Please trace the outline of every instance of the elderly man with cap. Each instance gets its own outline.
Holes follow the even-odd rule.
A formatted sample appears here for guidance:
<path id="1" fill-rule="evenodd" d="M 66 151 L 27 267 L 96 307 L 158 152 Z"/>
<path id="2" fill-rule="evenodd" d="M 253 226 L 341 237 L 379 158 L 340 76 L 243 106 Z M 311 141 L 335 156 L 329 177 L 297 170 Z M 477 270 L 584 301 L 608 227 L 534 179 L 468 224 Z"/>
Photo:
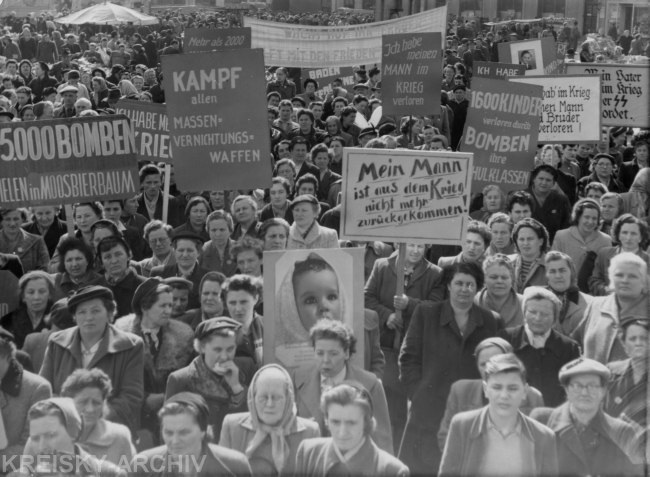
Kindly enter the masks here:
<path id="1" fill-rule="evenodd" d="M 359 147 L 366 147 L 369 141 L 377 137 L 377 130 L 372 126 L 368 126 L 363 128 L 362 128 L 358 135 Z"/>
<path id="2" fill-rule="evenodd" d="M 193 357 L 192 343 L 193 339 L 193 331 L 187 324 L 171 319 L 173 303 L 172 290 L 161 277 L 150 277 L 136 289 L 132 302 L 133 314 L 122 317 L 115 322 L 115 327 L 123 331 L 132 333 L 142 338 L 145 344 L 144 351 L 144 404 L 142 410 L 142 425 L 151 432 L 155 441 L 159 435 L 156 415 L 163 403 L 167 379 L 172 372 L 188 365 Z"/>
<path id="3" fill-rule="evenodd" d="M 57 79 L 49 77 L 49 66 L 44 62 L 36 62 L 33 67 L 35 78 L 31 80 L 28 86 L 32 91 L 35 103 L 43 100 L 43 90 L 48 87 L 52 87 L 55 88 L 57 84 Z"/>
<path id="4" fill-rule="evenodd" d="M 54 394 L 60 394 L 63 382 L 77 368 L 100 368 L 112 379 L 113 391 L 107 400 L 108 410 L 104 417 L 109 420 L 124 424 L 134 430 L 138 429 L 141 405 L 143 398 L 144 352 L 142 339 L 134 334 L 119 330 L 112 324 L 116 308 L 113 293 L 108 288 L 94 285 L 80 289 L 68 299 L 68 308 L 76 323 L 74 327 L 53 333 L 50 337 L 41 369 L 39 374 L 51 383 Z"/>
<path id="5" fill-rule="evenodd" d="M 289 208 L 293 215 L 294 221 L 290 228 L 289 237 L 287 245 L 287 249 L 309 249 L 332 248 L 339 248 L 338 237 L 337 231 L 319 225 L 317 220 L 320 215 L 320 204 L 315 196 L 306 194 L 297 196 L 291 203 Z"/>
<path id="6" fill-rule="evenodd" d="M 608 368 L 603 364 L 591 359 L 580 357 L 564 365 L 559 372 L 559 381 L 566 391 L 567 401 L 557 408 L 537 408 L 530 415 L 555 432 L 558 453 L 559 475 L 568 475 L 630 476 L 643 474 L 641 463 L 641 450 L 633 427 L 622 420 L 610 416 L 602 410 L 602 403 L 606 395 L 608 382 L 611 374 Z"/>
<path id="7" fill-rule="evenodd" d="M 225 415 L 234 412 L 242 412 L 246 410 L 246 390 L 256 370 L 253 360 L 248 357 L 236 357 L 237 343 L 241 334 L 241 324 L 231 318 L 219 317 L 202 321 L 197 327 L 194 334 L 194 350 L 199 354 L 189 365 L 170 374 L 166 388 L 166 398 L 183 391 L 197 393 L 204 398 L 210 409 L 210 422 L 215 436 L 220 435 L 222 423 Z"/>
<path id="8" fill-rule="evenodd" d="M 77 99 L 78 91 L 77 87 L 70 85 L 64 85 L 59 88 L 58 93 L 61 95 L 62 101 L 61 105 L 54 110 L 54 119 L 67 118 L 71 118 L 76 116 L 75 103 Z"/>
<path id="9" fill-rule="evenodd" d="M 49 475 L 70 474 L 80 476 L 112 477 L 125 475 L 124 471 L 107 461 L 98 459 L 85 451 L 76 443 L 82 431 L 83 421 L 76 409 L 74 401 L 70 398 L 58 398 L 54 397 L 40 401 L 31 406 L 28 413 L 29 429 L 29 440 L 25 447 L 25 451 L 20 461 L 20 471 L 12 475 Z"/>
<path id="10" fill-rule="evenodd" d="M 190 392 L 181 392 L 168 397 L 158 415 L 160 419 L 164 445 L 146 450 L 135 456 L 130 466 L 132 475 L 136 476 L 145 474 L 152 477 L 175 475 L 184 475 L 200 477 L 247 477 L 252 475 L 251 469 L 245 454 L 209 442 L 208 426 L 211 420 L 210 409 L 203 396 Z"/>

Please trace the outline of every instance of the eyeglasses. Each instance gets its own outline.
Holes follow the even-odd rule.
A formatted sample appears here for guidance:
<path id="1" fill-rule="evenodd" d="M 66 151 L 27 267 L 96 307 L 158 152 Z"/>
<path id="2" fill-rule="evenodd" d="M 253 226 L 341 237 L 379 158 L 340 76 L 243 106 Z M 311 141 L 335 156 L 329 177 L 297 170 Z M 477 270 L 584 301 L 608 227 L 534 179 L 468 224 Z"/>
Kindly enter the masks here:
<path id="1" fill-rule="evenodd" d="M 167 237 L 163 237 L 165 238 L 150 238 L 149 241 L 150 244 L 163 244 L 169 241 L 170 239 Z"/>
<path id="2" fill-rule="evenodd" d="M 592 394 L 596 391 L 600 390 L 603 387 L 599 384 L 591 384 L 583 385 L 576 382 L 568 384 L 568 388 L 572 391 L 576 393 L 580 393 L 584 390 L 588 390 L 588 393 Z"/>

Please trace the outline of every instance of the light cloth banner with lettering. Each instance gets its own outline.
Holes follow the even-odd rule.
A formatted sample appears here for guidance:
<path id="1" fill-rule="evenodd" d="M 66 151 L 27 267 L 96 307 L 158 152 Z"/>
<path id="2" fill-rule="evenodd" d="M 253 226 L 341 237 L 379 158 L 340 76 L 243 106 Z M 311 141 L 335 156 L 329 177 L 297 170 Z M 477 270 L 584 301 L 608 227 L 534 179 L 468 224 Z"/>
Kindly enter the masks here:
<path id="1" fill-rule="evenodd" d="M 338 78 L 342 79 L 343 88 L 351 94 L 353 91 L 353 87 L 355 83 L 354 78 L 354 72 L 352 67 L 324 67 L 326 68 L 306 69 L 301 69 L 301 78 L 303 82 L 308 78 L 316 80 L 318 83 L 319 87 L 315 95 L 325 100 L 326 96 L 333 93 L 332 92 L 331 82 Z"/>
<path id="2" fill-rule="evenodd" d="M 562 65 L 563 59 L 558 59 L 555 41 L 553 37 L 544 37 L 544 38 L 501 43 L 497 43 L 499 60 L 500 63 L 517 63 L 525 67 L 525 75 L 549 75 L 557 72 Z"/>
<path id="3" fill-rule="evenodd" d="M 226 50 L 247 48 L 251 48 L 251 28 L 189 28 L 184 30 L 183 50 L 187 53 L 193 53 L 217 50 Z"/>
<path id="4" fill-rule="evenodd" d="M 380 64 L 382 56 L 382 36 L 401 33 L 444 32 L 447 25 L 447 7 L 445 6 L 417 14 L 380 22 L 340 26 L 310 26 L 289 24 L 260 20 L 248 17 L 244 17 L 244 25 L 252 27 L 252 48 L 264 48 L 265 65 L 278 65 L 290 67 L 313 68 L 352 66 L 363 64 Z"/>
<path id="5" fill-rule="evenodd" d="M 172 154 L 171 150 L 166 106 L 162 104 L 150 103 L 134 100 L 120 99 L 116 105 L 116 113 L 126 115 L 131 121 L 131 125 L 135 135 L 138 161 L 150 161 L 172 163 Z"/>
<path id="6" fill-rule="evenodd" d="M 534 153 L 537 144 L 543 92 L 543 87 L 534 85 L 513 83 L 497 79 L 475 77 L 472 81 L 472 92 L 460 150 L 474 154 L 474 160 L 472 190 L 479 192 L 487 185 L 494 184 L 500 187 L 503 192 L 525 189 L 528 185 L 530 171 L 534 168 Z"/>
<path id="7" fill-rule="evenodd" d="M 548 143 L 591 143 L 599 141 L 601 124 L 600 113 L 601 104 L 600 79 L 593 75 L 557 75 L 549 76 L 513 77 L 507 81 L 542 86 L 544 91 L 543 109 L 539 126 L 539 142 Z"/>
<path id="8" fill-rule="evenodd" d="M 228 190 L 267 187 L 271 180 L 270 139 L 267 121 L 263 53 L 260 49 L 244 49 L 182 55 L 165 55 L 162 59 L 162 66 L 165 83 L 169 127 L 175 159 L 174 164 L 176 180 L 182 190 Z"/>
<path id="9" fill-rule="evenodd" d="M 445 244 L 458 244 L 461 240 L 469 217 L 468 212 L 471 194 L 472 154 L 440 151 L 394 150 L 345 148 L 343 155 L 342 213 L 340 231 L 341 238 L 351 240 Z"/>
<path id="10" fill-rule="evenodd" d="M 569 74 L 581 74 L 600 75 L 601 81 L 602 106 L 601 110 L 602 126 L 624 126 L 646 128 L 650 127 L 650 65 L 567 63 L 565 71 Z"/>
<path id="11" fill-rule="evenodd" d="M 38 205 L 55 205 L 65 203 L 96 201 L 111 198 L 126 198 L 135 196 L 140 190 L 138 176 L 135 139 L 128 117 L 121 115 L 90 117 L 30 122 L 9 123 L 0 128 L 0 206 L 11 208 Z"/>
<path id="12" fill-rule="evenodd" d="M 387 115 L 424 115 L 440 109 L 440 90 L 436 83 L 430 80 L 432 74 L 442 70 L 442 33 L 409 33 L 409 34 L 384 35 L 382 46 L 383 51 L 382 62 L 382 83 L 383 113 Z"/>
<path id="13" fill-rule="evenodd" d="M 493 62 L 486 62 L 474 61 L 473 66 L 473 78 L 481 77 L 497 79 L 505 79 L 511 76 L 523 76 L 526 70 L 526 66 L 517 64 L 508 64 Z"/>

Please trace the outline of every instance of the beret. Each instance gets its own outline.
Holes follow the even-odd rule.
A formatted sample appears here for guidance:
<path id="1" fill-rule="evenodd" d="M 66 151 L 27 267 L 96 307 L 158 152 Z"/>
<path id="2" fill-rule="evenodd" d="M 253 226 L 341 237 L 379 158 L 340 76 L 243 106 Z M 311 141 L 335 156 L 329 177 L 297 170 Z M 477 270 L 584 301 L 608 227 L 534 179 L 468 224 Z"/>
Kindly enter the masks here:
<path id="1" fill-rule="evenodd" d="M 621 126 L 617 127 L 614 127 L 610 128 L 609 132 L 612 137 L 615 137 L 620 135 L 626 133 L 628 128 L 626 127 Z"/>
<path id="2" fill-rule="evenodd" d="M 47 63 L 42 61 L 38 61 L 40 62 L 37 62 L 41 69 L 45 72 L 49 72 L 50 69 Z"/>
<path id="3" fill-rule="evenodd" d="M 628 316 L 621 318 L 618 326 L 619 330 L 623 330 L 630 325 L 635 324 L 643 327 L 647 329 L 650 327 L 650 319 L 644 316 L 632 315 L 633 316 Z"/>
<path id="4" fill-rule="evenodd" d="M 68 308 L 68 298 L 62 298 L 53 304 L 50 310 L 50 318 L 51 324 L 55 326 L 60 330 L 64 330 L 75 326 L 74 320 Z"/>
<path id="5" fill-rule="evenodd" d="M 192 241 L 198 242 L 202 244 L 204 242 L 203 238 L 199 235 L 193 232 L 189 231 L 181 231 L 174 234 L 173 234 L 172 238 L 172 242 L 176 242 L 178 240 L 183 239 L 194 240 Z"/>
<path id="6" fill-rule="evenodd" d="M 397 128 L 395 124 L 391 123 L 385 123 L 379 127 L 378 132 L 379 136 L 390 134 L 395 131 L 396 131 Z"/>
<path id="7" fill-rule="evenodd" d="M 168 285 L 175 288 L 185 288 L 191 291 L 193 288 L 193 282 L 182 277 L 170 277 L 163 279 L 163 282 Z"/>
<path id="8" fill-rule="evenodd" d="M 78 93 L 78 88 L 74 87 L 76 86 L 69 85 L 64 87 L 59 90 L 59 94 L 62 94 L 70 92 L 73 93 Z"/>
<path id="9" fill-rule="evenodd" d="M 296 205 L 300 203 L 310 203 L 313 205 L 319 205 L 319 203 L 316 197 L 310 194 L 303 194 L 298 196 L 292 200 L 289 206 L 289 210 L 292 210 L 295 206 Z"/>
<path id="10" fill-rule="evenodd" d="M 611 375 L 610 370 L 603 364 L 597 361 L 588 358 L 580 357 L 565 364 L 559 371 L 559 380 L 562 385 L 566 385 L 570 378 L 578 375 L 589 374 L 594 374 L 600 376 L 604 381 L 608 381 Z"/>
<path id="11" fill-rule="evenodd" d="M 68 298 L 68 310 L 74 315 L 77 307 L 82 303 L 90 300 L 99 298 L 100 299 L 114 300 L 114 295 L 110 289 L 99 285 L 92 285 L 81 288 Z"/>
<path id="12" fill-rule="evenodd" d="M 131 303 L 133 311 L 137 314 L 143 312 L 140 305 L 143 299 L 155 292 L 159 285 L 164 284 L 163 278 L 158 277 L 152 277 L 148 278 L 136 288 L 135 292 L 132 299 Z"/>
<path id="13" fill-rule="evenodd" d="M 291 98 L 291 102 L 295 101 L 299 101 L 303 106 L 306 106 L 306 102 L 303 98 L 298 96 L 293 96 L 295 97 Z"/>
<path id="14" fill-rule="evenodd" d="M 372 135 L 376 137 L 377 133 L 377 131 L 374 127 L 370 126 L 363 128 L 358 135 L 358 138 L 360 138 L 367 135 Z"/>
<path id="15" fill-rule="evenodd" d="M 199 427 L 203 430 L 207 428 L 209 417 L 209 408 L 204 398 L 198 394 L 190 392 L 181 392 L 170 397 L 165 401 L 165 405 L 171 403 L 178 403 L 193 407 L 197 410 L 199 415 L 198 418 Z"/>
<path id="16" fill-rule="evenodd" d="M 216 318 L 212 318 L 203 321 L 195 328 L 195 339 L 201 340 L 208 336 L 213 332 L 219 330 L 225 330 L 236 331 L 241 328 L 241 324 L 232 318 L 224 317 L 217 317 Z"/>

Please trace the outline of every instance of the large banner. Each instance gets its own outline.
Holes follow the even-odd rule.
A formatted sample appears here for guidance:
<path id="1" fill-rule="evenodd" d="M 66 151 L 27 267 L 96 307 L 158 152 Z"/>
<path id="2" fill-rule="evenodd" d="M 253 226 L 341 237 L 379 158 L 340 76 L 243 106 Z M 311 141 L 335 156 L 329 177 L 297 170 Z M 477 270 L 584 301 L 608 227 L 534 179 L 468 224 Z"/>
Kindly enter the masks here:
<path id="1" fill-rule="evenodd" d="M 552 143 L 591 143 L 599 141 L 601 125 L 600 116 L 601 105 L 600 80 L 597 76 L 581 75 L 556 75 L 558 76 L 518 77 L 509 78 L 509 82 L 514 82 L 542 86 L 544 95 L 543 106 L 539 128 L 539 142 Z"/>
<path id="2" fill-rule="evenodd" d="M 444 33 L 447 25 L 447 7 L 445 6 L 417 14 L 386 21 L 365 24 L 338 26 L 310 26 L 281 23 L 245 17 L 244 24 L 252 28 L 252 48 L 264 48 L 264 57 L 266 65 L 278 65 L 290 67 L 311 68 L 354 66 L 364 64 L 380 64 L 382 56 L 382 36 L 390 34 L 432 32 Z"/>
<path id="3" fill-rule="evenodd" d="M 309 330 L 320 319 L 326 318 L 343 321 L 353 330 L 357 340 L 357 350 L 350 360 L 363 369 L 364 343 L 364 313 L 363 292 L 364 278 L 363 274 L 364 248 L 345 248 L 338 249 L 295 250 L 264 252 L 264 298 L 265 308 L 274 319 L 265 320 L 264 331 L 264 363 L 277 362 L 290 369 L 312 364 L 315 360 L 315 354 L 309 339 Z"/>
<path id="4" fill-rule="evenodd" d="M 385 35 L 383 38 L 382 79 L 383 113 L 387 115 L 423 115 L 440 110 L 440 92 L 436 82 L 430 81 L 431 75 L 442 70 L 442 35 L 438 33 L 415 33 L 408 34 Z"/>
<path id="5" fill-rule="evenodd" d="M 135 135 L 138 161 L 150 161 L 172 163 L 172 154 L 170 144 L 168 118 L 165 104 L 160 104 L 143 102 L 135 100 L 119 100 L 116 106 L 116 113 L 126 115 L 131 121 L 131 125 Z"/>
<path id="6" fill-rule="evenodd" d="M 650 65 L 595 64 L 579 63 L 566 63 L 566 74 L 581 74 L 600 75 L 601 82 L 602 104 L 601 113 L 603 126 L 626 126 L 646 128 L 650 127 Z"/>
<path id="7" fill-rule="evenodd" d="M 510 83 L 499 79 L 474 78 L 472 82 L 472 92 L 461 145 L 461 151 L 473 153 L 474 160 L 472 188 L 476 193 L 489 184 L 496 184 L 505 192 L 527 188 L 530 172 L 534 167 L 534 154 L 538 139 L 538 132 L 542 103 L 543 87 L 534 85 Z"/>
<path id="8" fill-rule="evenodd" d="M 518 64 L 506 64 L 494 62 L 486 62 L 474 61 L 473 66 L 473 77 L 476 78 L 481 77 L 497 79 L 505 79 L 512 76 L 523 76 L 526 71 L 526 66 Z"/>
<path id="9" fill-rule="evenodd" d="M 189 28 L 184 30 L 184 35 L 183 50 L 187 53 L 194 53 L 218 50 L 226 50 L 247 48 L 251 47 L 251 28 Z"/>
<path id="10" fill-rule="evenodd" d="M 265 80 L 262 50 L 237 50 L 181 55 L 164 55 L 162 61 L 172 146 L 176 159 L 174 163 L 176 180 L 180 188 L 186 190 L 229 190 L 267 187 L 271 179 L 270 142 L 266 111 Z"/>
<path id="11" fill-rule="evenodd" d="M 138 193 L 139 187 L 135 140 L 128 118 L 122 115 L 11 123 L 5 124 L 0 129 L 0 206 L 11 208 L 36 205 L 53 205 L 132 197 Z"/>
<path id="12" fill-rule="evenodd" d="M 500 63 L 516 63 L 524 66 L 525 70 L 525 75 L 549 75 L 557 72 L 561 65 L 563 60 L 557 59 L 557 52 L 554 37 L 543 37 L 545 38 L 501 43 L 498 43 L 498 54 Z"/>
<path id="13" fill-rule="evenodd" d="M 340 234 L 342 239 L 368 241 L 405 242 L 429 244 L 458 244 L 462 238 L 466 223 L 469 219 L 468 211 L 471 191 L 472 169 L 472 154 L 441 151 L 384 150 L 379 149 L 344 148 L 343 160 L 342 211 Z"/>

